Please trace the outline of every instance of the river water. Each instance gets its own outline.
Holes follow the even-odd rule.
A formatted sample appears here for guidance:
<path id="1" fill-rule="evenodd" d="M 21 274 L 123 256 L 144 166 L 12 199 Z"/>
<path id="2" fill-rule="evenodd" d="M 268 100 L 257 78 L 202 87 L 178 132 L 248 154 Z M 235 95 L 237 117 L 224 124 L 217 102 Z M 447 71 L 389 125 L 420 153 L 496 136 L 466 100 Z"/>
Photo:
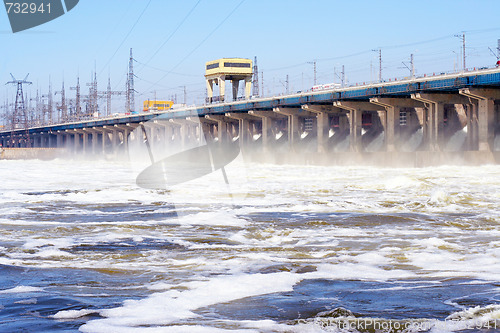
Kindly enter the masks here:
<path id="1" fill-rule="evenodd" d="M 450 166 L 400 169 L 361 167 L 326 167 L 255 164 L 233 165 L 233 171 L 245 169 L 245 175 L 227 172 L 233 187 L 230 191 L 218 172 L 166 191 L 142 189 L 135 184 L 136 172 L 124 161 L 58 160 L 49 161 L 0 161 L 0 332 L 347 332 L 401 331 L 444 332 L 500 332 L 500 168 L 496 166 L 468 167 Z"/>

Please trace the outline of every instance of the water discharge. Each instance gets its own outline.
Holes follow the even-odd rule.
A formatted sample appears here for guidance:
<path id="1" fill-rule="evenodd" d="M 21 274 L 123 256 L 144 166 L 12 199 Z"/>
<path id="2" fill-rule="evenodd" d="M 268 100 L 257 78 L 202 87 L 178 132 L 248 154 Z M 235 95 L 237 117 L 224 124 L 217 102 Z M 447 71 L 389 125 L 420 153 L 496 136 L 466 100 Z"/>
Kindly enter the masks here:
<path id="1" fill-rule="evenodd" d="M 220 200 L 228 185 L 213 175 L 164 190 L 144 189 L 136 185 L 136 175 L 125 161 L 1 161 L 2 182 L 0 193 L 0 331 L 75 332 L 307 332 L 375 331 L 490 332 L 500 331 L 500 237 L 500 170 L 497 166 L 410 168 L 329 167 L 255 164 L 247 164 L 245 190 L 236 189 L 230 200 Z"/>

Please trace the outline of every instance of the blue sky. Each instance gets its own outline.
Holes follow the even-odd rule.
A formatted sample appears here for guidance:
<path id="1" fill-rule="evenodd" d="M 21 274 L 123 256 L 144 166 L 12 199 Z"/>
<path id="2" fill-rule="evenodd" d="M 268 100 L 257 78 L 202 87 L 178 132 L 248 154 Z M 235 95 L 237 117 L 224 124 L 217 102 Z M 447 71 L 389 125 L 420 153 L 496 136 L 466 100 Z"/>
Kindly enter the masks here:
<path id="1" fill-rule="evenodd" d="M 453 36 L 465 32 L 467 45 L 466 58 L 468 67 L 493 66 L 496 60 L 488 48 L 495 50 L 500 36 L 500 0 L 439 0 L 429 1 L 381 0 L 377 1 L 355 0 L 344 1 L 330 0 L 185 0 L 181 1 L 159 0 L 80 0 L 79 4 L 71 11 L 55 20 L 24 32 L 12 34 L 5 11 L 0 11 L 0 35 L 2 50 L 0 57 L 0 82 L 8 82 L 11 72 L 19 79 L 29 73 L 33 86 L 27 90 L 34 97 L 37 87 L 46 95 L 50 76 L 53 91 L 59 90 L 64 77 L 66 87 L 75 86 L 77 74 L 83 87 L 90 80 L 94 65 L 97 70 L 100 90 L 105 90 L 109 74 L 114 90 L 124 90 L 130 48 L 133 48 L 135 63 L 136 108 L 146 98 L 168 99 L 176 94 L 179 102 L 183 102 L 183 86 L 186 86 L 188 104 L 201 103 L 205 96 L 204 62 L 222 57 L 258 58 L 259 69 L 264 75 L 264 91 L 266 95 L 283 94 L 287 74 L 291 91 L 310 89 L 313 83 L 313 67 L 311 63 L 316 59 L 318 83 L 339 82 L 338 73 L 344 64 L 348 83 L 367 82 L 378 78 L 378 53 L 371 50 L 382 49 L 382 71 L 384 79 L 408 76 L 410 71 L 402 63 L 409 64 L 410 54 L 414 54 L 416 72 L 421 75 L 451 71 L 461 65 L 461 39 Z M 15 88 L 7 86 L 0 91 L 1 100 L 14 98 Z M 124 106 L 123 99 L 117 98 L 113 105 L 117 109 Z M 67 96 L 72 98 L 74 93 L 67 90 Z M 81 93 L 85 93 L 89 90 L 85 86 Z"/>

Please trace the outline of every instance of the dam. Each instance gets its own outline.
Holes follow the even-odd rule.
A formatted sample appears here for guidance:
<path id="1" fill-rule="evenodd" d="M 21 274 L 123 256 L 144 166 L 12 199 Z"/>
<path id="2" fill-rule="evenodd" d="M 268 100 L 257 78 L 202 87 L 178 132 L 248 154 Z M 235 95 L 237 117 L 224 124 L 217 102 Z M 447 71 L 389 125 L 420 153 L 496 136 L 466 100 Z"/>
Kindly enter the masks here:
<path id="1" fill-rule="evenodd" d="M 126 154 L 130 140 L 148 140 L 153 142 L 167 139 L 180 145 L 190 142 L 201 142 L 203 138 L 215 142 L 239 139 L 240 149 L 253 160 L 286 163 L 338 164 L 361 163 L 370 165 L 415 166 L 455 163 L 475 165 L 500 162 L 500 68 L 490 68 L 451 74 L 434 75 L 346 87 L 341 87 L 262 98 L 248 98 L 230 102 L 208 103 L 202 105 L 158 112 L 145 112 L 123 116 L 108 117 L 32 128 L 0 131 L 0 144 L 5 148 L 63 148 L 71 155 L 113 155 Z M 131 134 L 139 125 L 144 125 L 144 138 Z"/>

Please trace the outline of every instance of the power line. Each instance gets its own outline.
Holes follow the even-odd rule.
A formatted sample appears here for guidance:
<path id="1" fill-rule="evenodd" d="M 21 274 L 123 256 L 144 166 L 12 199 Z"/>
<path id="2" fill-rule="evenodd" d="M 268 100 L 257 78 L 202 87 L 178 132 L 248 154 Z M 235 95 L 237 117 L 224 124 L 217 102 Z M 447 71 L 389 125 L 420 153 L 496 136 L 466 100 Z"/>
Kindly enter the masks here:
<path id="1" fill-rule="evenodd" d="M 416 42 L 409 43 L 405 44 L 391 45 L 387 46 L 383 46 L 381 47 L 385 49 L 389 49 L 400 48 L 405 47 L 418 45 L 430 43 L 447 39 L 453 36 L 454 35 L 447 35 L 445 36 L 444 36 L 432 39 Z"/>
<path id="2" fill-rule="evenodd" d="M 198 5 L 202 0 L 198 0 L 196 3 L 182 20 L 167 38 L 158 48 L 149 58 L 144 64 L 143 62 L 143 66 L 146 66 L 159 52 L 174 35 L 180 28 L 192 13 Z"/>
<path id="3" fill-rule="evenodd" d="M 136 62 L 144 67 L 146 67 L 159 71 L 176 75 L 192 77 L 199 77 L 199 75 L 189 74 L 182 73 L 176 72 L 171 71 L 157 67 L 145 64 L 135 59 L 134 59 Z"/>
<path id="4" fill-rule="evenodd" d="M 118 51 L 122 46 L 134 29 L 140 20 L 152 1 L 153 0 L 149 0 L 148 2 L 139 16 L 131 28 L 121 42 L 119 46 L 118 46 L 113 54 L 101 70 L 98 75 L 100 76 L 100 75 L 106 67 L 107 67 Z"/>
<path id="5" fill-rule="evenodd" d="M 110 44 L 110 40 L 112 39 L 112 35 L 116 32 L 118 27 L 122 24 L 123 24 L 123 21 L 119 20 L 117 20 L 115 25 L 114 25 L 112 29 L 108 29 L 108 33 L 105 39 L 101 42 L 100 46 L 98 46 L 97 51 L 99 53 L 106 46 Z M 121 15 L 123 16 L 127 15 L 132 7 L 133 2 L 134 4 L 134 0 L 130 0 L 127 7 L 122 13 Z M 123 5 L 119 7 L 125 7 Z"/>
<path id="6" fill-rule="evenodd" d="M 463 31 L 465 33 L 470 34 L 481 33 L 488 32 L 499 31 L 500 29 L 500 27 L 496 27 L 498 28 L 479 29 L 475 30 L 471 30 Z"/>
<path id="7" fill-rule="evenodd" d="M 308 62 L 303 62 L 295 65 L 293 65 L 282 67 L 277 68 L 265 69 L 266 72 L 276 71 L 281 70 L 290 69 L 300 67 L 308 64 Z"/>
<path id="8" fill-rule="evenodd" d="M 417 42 L 402 44 L 383 46 L 380 48 L 388 49 L 392 49 L 401 48 L 418 45 L 426 44 L 451 38 L 455 35 L 447 35 L 440 37 L 436 38 Z M 314 60 L 318 62 L 337 60 L 354 57 L 372 52 L 371 48 L 370 50 L 366 50 L 355 53 L 327 58 L 318 58 Z M 282 70 L 294 68 L 306 65 L 309 62 L 303 62 L 298 64 L 282 67 L 277 68 L 265 69 L 267 71 L 265 72 Z M 500 28 L 494 28 L 490 29 L 476 30 L 470 32 L 479 33 L 500 30 Z M 469 33 L 469 31 L 465 32 Z"/>
<path id="9" fill-rule="evenodd" d="M 241 0 L 235 8 L 216 26 L 198 45 L 194 48 L 180 61 L 168 72 L 158 80 L 155 84 L 157 84 L 161 81 L 169 74 L 179 66 L 186 60 L 205 42 L 227 21 L 232 15 L 245 1 L 246 0 Z M 152 86 L 147 89 L 147 91 L 154 87 Z"/>

